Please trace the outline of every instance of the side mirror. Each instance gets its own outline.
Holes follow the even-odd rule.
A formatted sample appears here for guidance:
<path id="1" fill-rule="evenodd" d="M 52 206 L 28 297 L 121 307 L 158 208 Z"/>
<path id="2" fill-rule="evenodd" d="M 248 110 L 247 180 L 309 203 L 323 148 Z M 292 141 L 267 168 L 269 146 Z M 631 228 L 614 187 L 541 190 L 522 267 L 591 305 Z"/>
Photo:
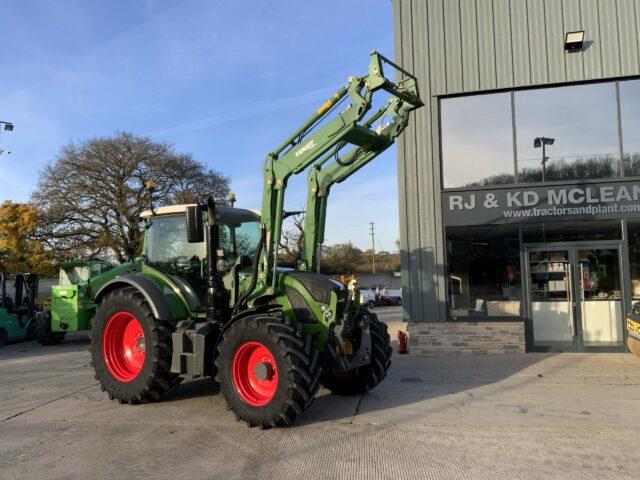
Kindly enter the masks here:
<path id="1" fill-rule="evenodd" d="M 204 241 L 204 231 L 202 206 L 198 204 L 196 205 L 191 205 L 186 207 L 186 219 L 187 239 L 189 243 L 198 243 Z"/>

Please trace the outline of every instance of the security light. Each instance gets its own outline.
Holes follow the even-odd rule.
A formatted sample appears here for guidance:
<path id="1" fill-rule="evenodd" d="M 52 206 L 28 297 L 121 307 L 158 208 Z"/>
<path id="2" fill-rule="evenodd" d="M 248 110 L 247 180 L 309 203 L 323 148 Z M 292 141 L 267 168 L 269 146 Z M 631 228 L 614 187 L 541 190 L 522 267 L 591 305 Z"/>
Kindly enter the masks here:
<path id="1" fill-rule="evenodd" d="M 4 126 L 4 130 L 7 131 L 13 131 L 14 127 L 13 124 L 9 123 L 6 123 Z"/>
<path id="2" fill-rule="evenodd" d="M 534 148 L 540 148 L 543 144 L 544 142 L 544 145 L 553 145 L 555 141 L 555 139 L 554 138 L 544 137 L 536 137 L 534 140 Z"/>
<path id="3" fill-rule="evenodd" d="M 565 40 L 564 47 L 566 51 L 573 52 L 581 50 L 583 46 L 584 41 L 584 37 L 585 31 L 584 30 L 580 31 L 568 32 L 565 35 Z"/>
<path id="4" fill-rule="evenodd" d="M 546 179 L 546 164 L 549 159 L 546 155 L 546 151 L 545 147 L 548 145 L 553 145 L 556 139 L 542 136 L 544 137 L 536 137 L 534 140 L 534 148 L 538 148 L 542 147 L 542 159 L 541 163 L 542 167 L 542 181 L 544 182 Z"/>

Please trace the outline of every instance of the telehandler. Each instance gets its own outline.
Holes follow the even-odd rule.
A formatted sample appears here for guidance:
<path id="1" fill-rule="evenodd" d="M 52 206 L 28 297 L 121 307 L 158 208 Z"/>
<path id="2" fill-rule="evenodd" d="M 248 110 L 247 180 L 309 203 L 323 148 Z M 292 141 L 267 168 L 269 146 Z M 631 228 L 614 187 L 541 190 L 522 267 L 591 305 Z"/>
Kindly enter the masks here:
<path id="1" fill-rule="evenodd" d="M 142 255 L 131 262 L 112 268 L 78 287 L 91 298 L 76 309 L 91 318 L 91 353 L 97 379 L 110 398 L 129 404 L 156 401 L 178 386 L 183 377 L 215 376 L 228 405 L 238 420 L 263 428 L 289 425 L 310 406 L 321 384 L 333 392 L 345 395 L 360 394 L 376 386 L 386 375 L 392 351 L 386 325 L 360 304 L 355 281 L 345 285 L 317 272 L 324 233 L 327 195 L 332 184 L 341 182 L 393 144 L 408 122 L 410 112 L 421 106 L 416 78 L 378 53 L 372 52 L 367 76 L 353 77 L 265 159 L 264 170 L 262 213 L 218 205 L 210 197 L 203 203 L 162 207 L 145 212 L 146 230 Z M 299 269 L 279 268 L 278 249 L 285 217 L 284 202 L 288 179 L 310 167 L 304 253 Z M 386 103 L 367 118 L 376 92 L 386 92 Z M 396 84 L 384 77 L 383 67 L 394 68 L 404 78 Z M 51 328 L 60 332 L 71 322 L 57 322 Z M 63 317 L 53 304 L 52 317 Z"/>

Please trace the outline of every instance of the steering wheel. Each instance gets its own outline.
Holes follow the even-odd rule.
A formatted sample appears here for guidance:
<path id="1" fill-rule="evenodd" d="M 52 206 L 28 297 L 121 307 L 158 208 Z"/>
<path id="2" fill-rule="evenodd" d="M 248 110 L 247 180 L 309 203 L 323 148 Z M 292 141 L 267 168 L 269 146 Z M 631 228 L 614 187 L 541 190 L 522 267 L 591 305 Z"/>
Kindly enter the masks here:
<path id="1" fill-rule="evenodd" d="M 183 269 L 189 269 L 190 265 L 191 265 L 190 258 L 186 256 L 182 255 L 180 256 L 176 256 L 174 260 L 176 267 Z"/>

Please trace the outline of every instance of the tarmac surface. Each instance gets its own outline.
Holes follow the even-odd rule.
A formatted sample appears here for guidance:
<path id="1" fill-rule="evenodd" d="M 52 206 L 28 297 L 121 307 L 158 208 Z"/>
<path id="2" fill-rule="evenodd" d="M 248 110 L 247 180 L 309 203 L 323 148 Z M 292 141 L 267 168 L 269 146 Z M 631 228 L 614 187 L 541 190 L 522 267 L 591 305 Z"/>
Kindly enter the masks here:
<path id="1" fill-rule="evenodd" d="M 145 478 L 166 479 L 346 478 L 388 479 L 535 479 L 539 478 L 584 479 L 636 479 L 640 417 L 640 359 L 628 354 L 531 354 L 516 356 L 440 356 L 394 355 L 388 378 L 372 392 L 353 398 L 335 397 L 322 390 L 312 407 L 293 427 L 262 431 L 236 422 L 210 379 L 188 381 L 160 403 L 126 407 L 108 399 L 93 378 L 86 334 L 76 334 L 57 347 L 40 347 L 34 341 L 0 347 L 0 478 L 93 479 Z M 396 330 L 402 327 L 399 307 L 376 308 L 376 312 Z"/>

